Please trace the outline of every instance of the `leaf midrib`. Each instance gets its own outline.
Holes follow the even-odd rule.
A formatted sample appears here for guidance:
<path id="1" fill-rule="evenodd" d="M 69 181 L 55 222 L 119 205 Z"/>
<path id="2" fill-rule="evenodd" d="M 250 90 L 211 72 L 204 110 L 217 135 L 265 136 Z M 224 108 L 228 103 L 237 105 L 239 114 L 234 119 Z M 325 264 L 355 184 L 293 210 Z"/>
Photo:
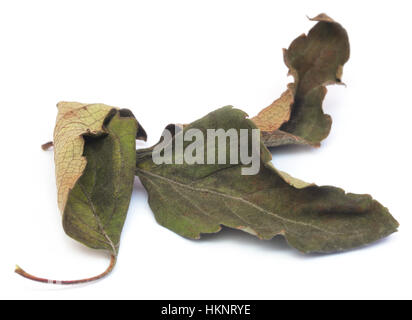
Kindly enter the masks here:
<path id="1" fill-rule="evenodd" d="M 213 190 L 203 188 L 199 188 L 191 186 L 181 183 L 169 178 L 144 170 L 140 168 L 137 168 L 136 171 L 150 177 L 159 179 L 171 184 L 179 186 L 193 191 L 213 194 L 221 197 L 233 200 L 242 202 L 266 214 L 274 217 L 282 221 L 282 223 L 288 223 L 302 226 L 307 227 L 326 233 L 334 235 L 345 235 L 345 233 L 337 233 L 332 231 L 326 230 L 311 224 L 294 220 L 289 219 L 267 210 L 243 198 L 229 195 L 225 193 L 220 192 Z"/>
<path id="2" fill-rule="evenodd" d="M 108 242 L 108 243 L 112 249 L 115 256 L 117 255 L 117 252 L 116 247 L 113 242 L 109 236 L 106 232 L 98 215 L 95 209 L 93 202 L 89 196 L 88 192 L 87 192 L 82 184 L 79 184 L 80 187 L 89 203 L 89 208 L 90 206 L 93 215 L 101 233 Z"/>

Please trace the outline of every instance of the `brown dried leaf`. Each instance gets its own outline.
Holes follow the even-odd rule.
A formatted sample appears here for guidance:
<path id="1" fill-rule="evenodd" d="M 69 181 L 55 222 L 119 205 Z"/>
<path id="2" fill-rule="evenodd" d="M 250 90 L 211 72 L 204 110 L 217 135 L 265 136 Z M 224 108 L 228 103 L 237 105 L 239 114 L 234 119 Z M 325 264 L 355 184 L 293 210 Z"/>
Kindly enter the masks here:
<path id="1" fill-rule="evenodd" d="M 345 29 L 339 24 L 325 14 L 321 14 L 310 20 L 318 22 L 307 35 L 302 35 L 293 41 L 289 48 L 284 50 L 284 60 L 289 69 L 289 75 L 293 75 L 295 82 L 289 85 L 288 89 L 282 96 L 252 119 L 262 131 L 262 139 L 266 146 L 271 147 L 288 144 L 307 144 L 319 147 L 321 141 L 327 137 L 330 131 L 332 121 L 330 116 L 323 113 L 322 104 L 327 91 L 326 86 L 332 84 L 341 84 L 343 66 L 349 58 L 349 40 Z"/>
<path id="2" fill-rule="evenodd" d="M 102 129 L 105 118 L 113 108 L 103 104 L 96 104 L 90 105 L 73 102 L 61 102 L 57 104 L 58 112 L 54 134 L 54 148 L 56 180 L 58 192 L 58 204 L 61 212 L 63 214 L 68 197 L 69 192 L 74 186 L 83 173 L 87 163 L 86 159 L 83 156 L 84 144 L 85 142 L 83 136 L 85 134 L 97 136 L 104 133 Z"/>

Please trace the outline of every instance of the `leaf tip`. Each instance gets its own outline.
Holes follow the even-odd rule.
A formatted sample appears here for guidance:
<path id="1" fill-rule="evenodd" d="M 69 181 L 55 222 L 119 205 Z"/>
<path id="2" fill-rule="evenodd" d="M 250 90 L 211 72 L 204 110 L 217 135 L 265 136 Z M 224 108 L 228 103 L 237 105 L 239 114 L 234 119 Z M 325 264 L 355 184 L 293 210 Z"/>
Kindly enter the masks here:
<path id="1" fill-rule="evenodd" d="M 326 14 L 325 13 L 321 13 L 316 16 L 317 17 L 311 18 L 307 15 L 307 18 L 311 21 L 323 22 L 336 23 L 335 21 Z"/>
<path id="2" fill-rule="evenodd" d="M 42 145 L 41 147 L 43 151 L 46 151 L 50 149 L 54 145 L 52 141 L 51 141 L 49 142 L 48 142 Z"/>
<path id="3" fill-rule="evenodd" d="M 15 268 L 14 272 L 21 275 L 25 272 L 24 271 L 19 265 L 16 265 Z"/>

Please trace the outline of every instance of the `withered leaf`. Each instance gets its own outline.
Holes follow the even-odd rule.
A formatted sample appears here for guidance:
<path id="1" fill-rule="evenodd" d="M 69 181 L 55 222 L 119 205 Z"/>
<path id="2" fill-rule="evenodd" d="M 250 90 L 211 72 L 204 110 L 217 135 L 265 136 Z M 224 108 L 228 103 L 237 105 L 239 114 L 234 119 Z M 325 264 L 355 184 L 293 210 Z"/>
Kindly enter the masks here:
<path id="1" fill-rule="evenodd" d="M 102 104 L 86 104 L 67 102 L 60 102 L 58 106 L 58 113 L 54 136 L 54 146 L 58 195 L 58 204 L 63 216 L 63 226 L 66 233 L 71 237 L 89 247 L 108 251 L 112 257 L 111 264 L 106 272 L 96 277 L 75 281 L 64 281 L 55 283 L 71 284 L 92 281 L 106 275 L 113 269 L 118 251 L 120 236 L 129 206 L 133 186 L 136 156 L 136 138 L 146 139 L 146 134 L 129 110 L 116 108 Z M 22 275 L 38 281 L 49 281 L 31 276 L 19 268 L 15 270 Z"/>
<path id="2" fill-rule="evenodd" d="M 276 170 L 271 163 L 271 155 L 261 142 L 260 149 L 260 172 L 256 175 L 242 175 L 240 170 L 246 166 L 239 164 L 202 164 L 155 164 L 151 155 L 152 148 L 137 151 L 137 165 L 136 172 L 148 193 L 150 206 L 159 224 L 187 238 L 198 239 L 202 234 L 219 232 L 222 226 L 239 229 L 252 234 L 262 239 L 270 239 L 277 235 L 283 235 L 290 245 L 305 253 L 314 252 L 325 253 L 346 250 L 371 243 L 396 231 L 399 225 L 388 210 L 368 195 L 346 194 L 343 190 L 328 186 L 320 187 L 302 182 Z M 246 118 L 246 114 L 229 106 L 219 109 L 188 125 L 166 143 L 174 143 L 178 134 L 183 134 L 191 129 L 198 129 L 206 134 L 207 129 L 219 129 L 228 130 L 234 128 L 239 132 L 241 128 L 250 130 L 256 128 L 255 124 Z M 230 145 L 227 140 L 226 156 L 229 160 Z M 174 160 L 181 156 L 174 148 Z M 182 152 L 192 143 L 186 141 Z M 205 145 L 204 154 L 206 158 L 207 151 Z"/>
<path id="3" fill-rule="evenodd" d="M 319 22 L 309 31 L 308 35 L 302 35 L 293 41 L 289 48 L 284 50 L 284 60 L 289 70 L 289 74 L 294 77 L 295 82 L 289 85 L 287 91 L 278 99 L 252 119 L 262 131 L 262 139 L 266 146 L 271 147 L 288 144 L 307 144 L 319 147 L 321 141 L 328 136 L 331 128 L 332 121 L 330 116 L 325 114 L 322 109 L 322 104 L 327 91 L 326 86 L 332 84 L 341 84 L 341 78 L 344 64 L 349 60 L 350 48 L 347 32 L 343 27 L 325 14 L 321 14 L 310 20 Z"/>

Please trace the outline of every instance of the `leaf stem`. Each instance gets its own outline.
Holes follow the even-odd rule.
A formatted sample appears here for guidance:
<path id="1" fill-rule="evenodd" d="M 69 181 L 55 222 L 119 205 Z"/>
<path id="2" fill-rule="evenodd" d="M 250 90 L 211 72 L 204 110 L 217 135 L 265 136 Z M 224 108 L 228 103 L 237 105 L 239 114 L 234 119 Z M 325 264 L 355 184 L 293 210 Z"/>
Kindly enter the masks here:
<path id="1" fill-rule="evenodd" d="M 51 140 L 50 142 L 48 142 L 42 145 L 41 148 L 45 151 L 46 151 L 52 147 L 53 147 L 54 144 Z"/>
<path id="2" fill-rule="evenodd" d="M 61 285 L 75 285 L 80 284 L 87 283 L 99 280 L 105 277 L 112 272 L 116 263 L 116 257 L 112 254 L 109 267 L 102 273 L 101 274 L 94 277 L 84 279 L 76 280 L 62 281 L 46 279 L 37 277 L 30 274 L 26 272 L 18 266 L 16 266 L 15 272 L 21 276 L 30 280 L 39 282 L 44 283 L 54 284 Z"/>

